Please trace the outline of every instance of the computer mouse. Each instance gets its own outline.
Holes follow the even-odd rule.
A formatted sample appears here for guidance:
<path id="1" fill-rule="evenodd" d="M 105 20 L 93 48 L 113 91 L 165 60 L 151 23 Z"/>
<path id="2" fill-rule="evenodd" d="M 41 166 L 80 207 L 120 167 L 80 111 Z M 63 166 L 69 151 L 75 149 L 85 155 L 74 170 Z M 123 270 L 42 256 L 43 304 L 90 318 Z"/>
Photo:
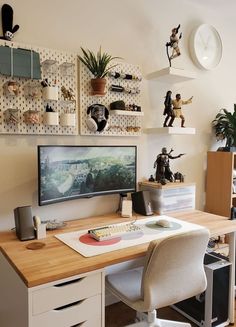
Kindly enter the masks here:
<path id="1" fill-rule="evenodd" d="M 165 219 L 160 219 L 156 221 L 156 225 L 166 228 L 169 228 L 173 226 L 173 225 L 169 220 Z"/>

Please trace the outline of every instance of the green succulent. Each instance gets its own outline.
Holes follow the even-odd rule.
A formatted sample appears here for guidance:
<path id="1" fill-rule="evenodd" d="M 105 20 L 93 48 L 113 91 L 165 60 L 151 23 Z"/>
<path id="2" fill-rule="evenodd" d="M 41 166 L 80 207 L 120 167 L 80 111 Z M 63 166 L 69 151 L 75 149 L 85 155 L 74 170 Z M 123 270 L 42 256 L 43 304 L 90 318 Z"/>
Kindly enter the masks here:
<path id="1" fill-rule="evenodd" d="M 104 78 L 112 68 L 113 68 L 118 65 L 117 64 L 108 67 L 109 64 L 112 60 L 117 59 L 122 59 L 119 57 L 113 57 L 105 52 L 103 54 L 100 46 L 99 51 L 95 54 L 91 51 L 87 49 L 86 51 L 83 47 L 81 47 L 82 53 L 83 51 L 83 56 L 78 55 L 78 57 L 94 76 L 96 78 Z"/>
<path id="2" fill-rule="evenodd" d="M 218 140 L 222 140 L 226 139 L 226 147 L 236 146 L 236 104 L 234 104 L 234 112 L 232 113 L 225 109 L 221 109 L 220 111 L 212 122 L 212 125 L 215 132 L 216 138 Z"/>

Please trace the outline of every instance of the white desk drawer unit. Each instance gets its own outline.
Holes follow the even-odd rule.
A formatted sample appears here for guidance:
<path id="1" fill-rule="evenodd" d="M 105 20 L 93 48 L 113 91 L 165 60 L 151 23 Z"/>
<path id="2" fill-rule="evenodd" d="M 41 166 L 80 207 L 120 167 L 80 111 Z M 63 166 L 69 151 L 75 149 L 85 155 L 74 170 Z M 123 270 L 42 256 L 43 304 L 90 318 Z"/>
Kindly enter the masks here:
<path id="1" fill-rule="evenodd" d="M 0 327 L 11 327 L 15 326 L 20 327 L 104 327 L 104 291 L 104 270 L 98 270 L 70 277 L 28 288 L 14 269 L 2 253 L 0 251 L 0 269 L 1 273 L 0 286 Z"/>
<path id="2" fill-rule="evenodd" d="M 35 290 L 32 294 L 32 314 L 35 315 L 43 313 L 53 309 L 67 305 L 90 297 L 101 293 L 101 274 L 100 273 L 91 275 L 80 278 L 70 281 L 63 283 L 59 283 L 52 286 L 41 289 Z"/>
<path id="3" fill-rule="evenodd" d="M 101 327 L 101 295 L 97 295 L 80 301 L 63 306 L 35 316 L 32 319 L 32 326 L 35 327 L 66 327 L 73 327 L 77 325 L 82 327 L 86 326 L 91 327 Z"/>
<path id="4" fill-rule="evenodd" d="M 32 291 L 32 308 L 31 325 L 34 327 L 40 327 L 44 326 L 51 327 L 70 327 L 74 326 L 89 327 L 102 327 L 102 296 L 103 274 L 99 272 L 94 274 L 89 274 L 76 279 L 61 281 L 47 287 L 46 285 Z"/>

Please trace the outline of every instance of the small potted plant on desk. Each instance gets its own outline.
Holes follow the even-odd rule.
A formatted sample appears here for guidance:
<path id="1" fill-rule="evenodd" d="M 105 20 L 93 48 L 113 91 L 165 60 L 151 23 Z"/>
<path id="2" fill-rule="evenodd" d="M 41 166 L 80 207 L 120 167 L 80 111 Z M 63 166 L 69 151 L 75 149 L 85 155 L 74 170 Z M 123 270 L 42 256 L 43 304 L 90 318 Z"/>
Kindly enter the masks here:
<path id="1" fill-rule="evenodd" d="M 212 122 L 212 125 L 215 132 L 216 138 L 219 141 L 226 139 L 226 142 L 225 147 L 222 147 L 218 148 L 218 151 L 221 151 L 236 152 L 236 104 L 234 104 L 234 112 L 232 113 L 225 109 L 221 109 L 220 111 Z"/>
<path id="2" fill-rule="evenodd" d="M 101 95 L 101 96 L 105 95 L 106 78 L 105 78 L 108 73 L 108 71 L 118 65 L 108 66 L 111 61 L 115 59 L 120 59 L 120 57 L 114 57 L 104 52 L 103 54 L 100 46 L 99 50 L 96 55 L 91 51 L 89 50 L 85 50 L 85 49 L 81 47 L 82 53 L 83 51 L 83 56 L 78 55 L 78 57 L 85 66 L 87 67 L 94 77 L 91 81 L 92 91 L 92 95 Z"/>

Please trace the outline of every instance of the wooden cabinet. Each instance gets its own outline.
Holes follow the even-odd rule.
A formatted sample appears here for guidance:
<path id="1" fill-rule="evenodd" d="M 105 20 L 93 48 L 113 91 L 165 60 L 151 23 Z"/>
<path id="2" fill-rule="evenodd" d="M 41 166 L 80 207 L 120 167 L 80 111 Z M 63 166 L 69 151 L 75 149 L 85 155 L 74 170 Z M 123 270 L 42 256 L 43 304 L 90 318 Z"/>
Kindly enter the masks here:
<path id="1" fill-rule="evenodd" d="M 236 208 L 236 194 L 233 193 L 233 172 L 236 167 L 236 153 L 232 152 L 208 152 L 207 157 L 207 164 L 206 187 L 206 201 L 205 210 L 208 212 L 228 217 L 231 217 L 231 209 L 234 205 Z"/>

